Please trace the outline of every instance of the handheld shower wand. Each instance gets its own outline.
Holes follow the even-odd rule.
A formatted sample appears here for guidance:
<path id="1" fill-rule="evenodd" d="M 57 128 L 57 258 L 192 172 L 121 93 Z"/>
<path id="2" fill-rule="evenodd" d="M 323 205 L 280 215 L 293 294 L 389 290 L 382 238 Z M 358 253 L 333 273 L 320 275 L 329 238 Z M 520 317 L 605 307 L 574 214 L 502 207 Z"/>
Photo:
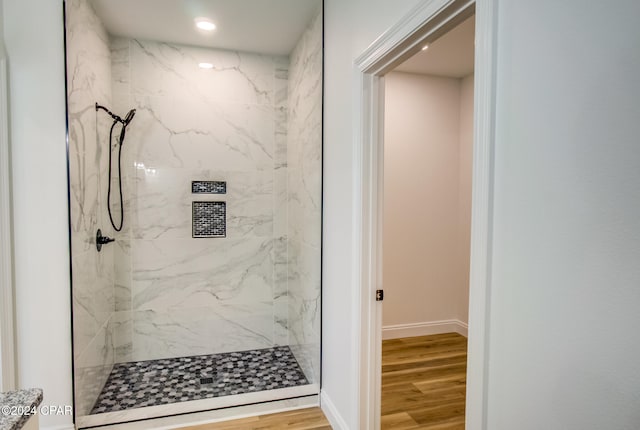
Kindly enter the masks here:
<path id="1" fill-rule="evenodd" d="M 123 144 L 126 131 L 126 128 L 129 124 L 135 115 L 136 111 L 135 109 L 131 109 L 127 114 L 124 119 L 125 120 L 121 120 L 122 124 L 122 127 L 119 139 L 120 148 Z"/>
<path id="2" fill-rule="evenodd" d="M 109 158 L 108 179 L 107 208 L 111 224 L 115 231 L 121 231 L 123 226 L 124 216 L 124 209 L 122 187 L 122 181 L 121 162 L 122 148 L 127 127 L 135 115 L 136 111 L 135 109 L 131 109 L 126 115 L 124 119 L 110 111 L 109 109 L 96 103 L 95 106 L 96 111 L 103 110 L 113 119 L 113 123 L 111 126 L 109 137 Z M 112 171 L 112 155 L 111 144 L 113 140 L 113 132 L 114 128 L 117 123 L 121 123 L 122 125 L 121 131 L 119 136 L 118 153 L 118 178 L 120 209 L 120 219 L 117 226 L 114 220 L 111 209 L 111 193 Z M 97 250 L 100 251 L 100 246 Z"/>

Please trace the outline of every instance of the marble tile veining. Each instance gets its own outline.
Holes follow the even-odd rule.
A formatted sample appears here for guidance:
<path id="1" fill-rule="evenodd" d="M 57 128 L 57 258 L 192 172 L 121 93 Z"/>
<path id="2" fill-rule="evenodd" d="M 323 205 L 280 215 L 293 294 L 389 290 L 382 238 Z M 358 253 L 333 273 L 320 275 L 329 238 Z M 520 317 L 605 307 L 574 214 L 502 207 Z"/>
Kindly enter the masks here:
<path id="1" fill-rule="evenodd" d="M 278 315 L 274 308 L 276 276 L 286 285 L 286 255 L 279 254 L 278 271 L 276 275 L 273 248 L 276 216 L 286 218 L 286 172 L 280 175 L 277 190 L 274 183 L 276 170 L 286 168 L 287 148 L 288 58 L 224 51 L 129 39 L 114 38 L 111 45 L 114 105 L 125 109 L 130 102 L 138 111 L 127 132 L 126 208 L 131 227 L 122 249 L 117 249 L 116 280 L 116 309 L 124 312 L 118 322 L 116 348 L 118 361 L 198 354 L 273 346 L 287 339 L 282 312 L 287 313 L 286 294 L 279 296 Z M 226 205 L 226 237 L 213 239 L 192 239 L 193 201 L 224 201 Z M 193 181 L 226 182 L 226 192 L 223 196 L 193 194 Z M 197 68 L 197 62 L 206 60 L 217 65 L 208 71 Z M 278 218 L 280 235 L 286 234 L 286 228 Z"/>
<path id="2" fill-rule="evenodd" d="M 322 14 L 317 13 L 290 55 L 288 97 L 286 166 L 287 170 L 286 198 L 287 290 L 286 327 L 288 331 L 288 342 L 294 354 L 312 380 L 316 382 L 319 374 L 320 308 L 320 278 L 321 221 L 322 141 Z"/>
<path id="3" fill-rule="evenodd" d="M 66 4 L 67 58 L 67 87 L 69 138 L 69 180 L 72 265 L 72 303 L 74 311 L 74 362 L 76 409 L 80 415 L 88 413 L 114 363 L 112 317 L 115 305 L 114 286 L 115 280 L 113 247 L 105 247 L 102 253 L 97 253 L 95 247 L 95 234 L 99 227 L 106 235 L 113 236 L 113 230 L 108 226 L 106 200 L 110 121 L 106 115 L 96 112 L 95 103 L 110 105 L 112 100 L 111 54 L 107 32 L 87 0 L 68 0 Z"/>
<path id="4" fill-rule="evenodd" d="M 190 47 L 171 44 L 134 40 L 131 46 L 131 57 L 132 67 L 131 71 L 132 89 L 136 94 L 151 95 L 165 95 L 178 92 L 196 100 L 206 94 L 214 94 L 221 100 L 239 103 L 266 104 L 273 104 L 274 58 L 270 56 L 232 51 Z M 214 64 L 214 68 L 206 70 L 198 68 L 199 62 L 207 62 Z"/>
<path id="5" fill-rule="evenodd" d="M 298 359 L 310 383 L 318 382 L 319 367 L 322 111 L 322 13 L 315 16 L 289 56 L 274 56 L 194 47 L 109 36 L 86 0 L 67 0 L 68 31 L 70 174 L 76 393 L 79 415 L 87 415 L 115 363 L 178 358 L 248 350 L 280 351 L 279 360 Z M 96 101 L 121 114 L 134 107 L 138 112 L 127 130 L 127 140 L 122 153 L 124 202 L 124 227 L 118 234 L 109 227 L 105 204 L 106 196 L 110 118 L 95 112 Z M 225 232 L 218 238 L 192 238 L 193 201 L 225 201 Z M 225 184 L 225 194 L 194 194 L 193 181 Z M 117 241 L 97 255 L 93 243 L 97 227 Z M 202 60 L 215 65 L 207 71 L 196 67 Z M 273 347 L 291 344 L 285 351 Z"/>
<path id="6" fill-rule="evenodd" d="M 243 350 L 247 348 L 256 349 L 274 346 L 272 314 L 269 307 L 260 312 L 253 310 L 253 305 L 240 306 L 187 308 L 168 312 L 160 312 L 149 310 L 132 312 L 132 347 L 130 360 L 147 360 L 159 358 L 169 358 L 187 356 L 194 354 L 209 354 L 213 351 L 217 352 L 229 352 Z"/>

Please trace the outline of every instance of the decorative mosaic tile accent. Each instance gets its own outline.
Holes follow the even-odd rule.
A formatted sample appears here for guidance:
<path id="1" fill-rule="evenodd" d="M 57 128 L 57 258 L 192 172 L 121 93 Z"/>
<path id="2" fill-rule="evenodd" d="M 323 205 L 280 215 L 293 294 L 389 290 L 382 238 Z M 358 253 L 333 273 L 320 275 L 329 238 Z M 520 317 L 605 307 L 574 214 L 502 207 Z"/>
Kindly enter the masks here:
<path id="1" fill-rule="evenodd" d="M 195 400 L 298 386 L 309 384 L 288 346 L 281 346 L 264 349 L 208 355 L 115 364 L 111 373 L 90 414 L 96 414 Z"/>
<path id="2" fill-rule="evenodd" d="M 199 194 L 226 194 L 226 181 L 192 181 L 192 193 Z"/>
<path id="3" fill-rule="evenodd" d="M 192 206 L 193 238 L 226 237 L 226 202 L 209 202 L 199 201 L 193 202 Z"/>

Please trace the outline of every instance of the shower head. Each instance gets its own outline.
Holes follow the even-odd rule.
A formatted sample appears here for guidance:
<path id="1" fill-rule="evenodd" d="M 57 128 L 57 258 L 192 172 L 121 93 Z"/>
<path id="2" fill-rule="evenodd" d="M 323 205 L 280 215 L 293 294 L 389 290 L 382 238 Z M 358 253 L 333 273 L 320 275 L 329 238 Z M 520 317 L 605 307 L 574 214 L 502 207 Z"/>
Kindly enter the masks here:
<path id="1" fill-rule="evenodd" d="M 127 114 L 124 119 L 115 114 L 105 107 L 100 105 L 97 103 L 95 103 L 95 107 L 97 112 L 99 109 L 105 110 L 104 111 L 111 116 L 114 121 L 115 122 L 113 123 L 118 122 L 122 123 L 124 127 L 128 126 L 128 125 L 131 121 L 135 115 L 136 111 L 136 109 L 131 109 Z"/>
<path id="2" fill-rule="evenodd" d="M 136 111 L 136 109 L 131 109 L 127 114 L 122 122 L 125 127 L 129 124 L 135 115 Z"/>
<path id="3" fill-rule="evenodd" d="M 126 132 L 126 129 L 128 125 L 132 120 L 135 115 L 136 111 L 135 109 L 131 109 L 127 114 L 124 119 L 119 119 L 119 120 L 122 124 L 122 128 L 120 134 L 119 142 L 121 147 L 123 145 Z"/>

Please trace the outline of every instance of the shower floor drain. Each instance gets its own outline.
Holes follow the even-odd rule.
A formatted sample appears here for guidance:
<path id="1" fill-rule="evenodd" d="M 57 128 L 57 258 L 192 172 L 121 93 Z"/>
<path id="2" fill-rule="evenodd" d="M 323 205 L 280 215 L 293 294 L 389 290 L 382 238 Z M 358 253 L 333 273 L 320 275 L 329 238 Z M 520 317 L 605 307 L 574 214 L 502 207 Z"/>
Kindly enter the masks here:
<path id="1" fill-rule="evenodd" d="M 90 414 L 97 414 L 151 406 L 255 392 L 306 385 L 309 383 L 288 346 L 280 346 L 271 348 L 217 354 L 115 364 L 111 373 Z"/>
<path id="2" fill-rule="evenodd" d="M 212 385 L 214 382 L 214 378 L 212 377 L 201 377 L 200 380 L 200 385 Z"/>

